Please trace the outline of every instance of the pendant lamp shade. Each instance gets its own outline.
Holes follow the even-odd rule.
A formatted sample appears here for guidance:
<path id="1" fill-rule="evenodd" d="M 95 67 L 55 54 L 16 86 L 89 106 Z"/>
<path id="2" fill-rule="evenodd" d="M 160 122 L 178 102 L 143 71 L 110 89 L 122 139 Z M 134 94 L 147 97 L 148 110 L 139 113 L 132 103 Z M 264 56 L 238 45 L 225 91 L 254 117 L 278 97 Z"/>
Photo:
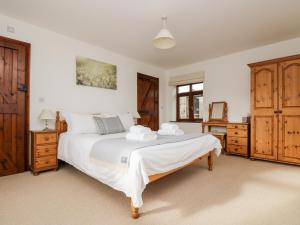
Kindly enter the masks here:
<path id="1" fill-rule="evenodd" d="M 163 23 L 163 28 L 162 28 L 154 39 L 154 46 L 159 49 L 164 49 L 162 50 L 173 48 L 176 44 L 175 40 L 173 36 L 170 31 L 166 28 L 166 25 L 167 17 L 162 17 Z"/>

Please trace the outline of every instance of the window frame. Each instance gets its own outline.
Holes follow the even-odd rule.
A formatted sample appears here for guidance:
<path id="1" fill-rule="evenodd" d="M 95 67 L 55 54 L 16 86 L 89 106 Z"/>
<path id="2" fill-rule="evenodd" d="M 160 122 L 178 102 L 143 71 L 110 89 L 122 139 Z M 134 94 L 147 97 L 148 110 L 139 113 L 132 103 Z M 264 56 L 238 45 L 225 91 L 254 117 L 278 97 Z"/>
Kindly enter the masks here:
<path id="1" fill-rule="evenodd" d="M 195 119 L 194 116 L 194 109 L 193 100 L 195 95 L 201 95 L 199 96 L 203 97 L 203 90 L 197 91 L 193 91 L 192 89 L 192 85 L 202 83 L 203 85 L 203 82 L 196 82 L 198 83 L 193 83 L 181 85 L 177 85 L 176 88 L 176 121 L 179 122 L 201 122 L 203 121 L 203 117 L 202 119 Z M 187 119 L 180 119 L 180 114 L 179 109 L 180 111 L 179 104 L 179 98 L 184 96 L 188 96 L 189 98 L 189 118 Z M 179 87 L 183 86 L 187 86 L 188 84 L 190 87 L 190 88 L 189 92 L 181 93 L 179 93 Z"/>

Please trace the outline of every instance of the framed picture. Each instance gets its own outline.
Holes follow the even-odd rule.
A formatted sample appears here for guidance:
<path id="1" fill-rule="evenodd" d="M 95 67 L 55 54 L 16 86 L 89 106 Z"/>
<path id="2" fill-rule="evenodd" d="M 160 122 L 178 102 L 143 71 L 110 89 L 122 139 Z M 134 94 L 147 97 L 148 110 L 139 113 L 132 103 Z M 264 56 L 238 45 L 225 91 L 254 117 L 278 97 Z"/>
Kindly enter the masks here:
<path id="1" fill-rule="evenodd" d="M 81 85 L 95 87 L 108 89 L 112 89 L 116 90 L 117 88 L 117 67 L 114 65 L 102 62 L 87 58 L 83 57 L 78 57 L 77 55 L 76 60 L 76 81 L 77 85 Z"/>

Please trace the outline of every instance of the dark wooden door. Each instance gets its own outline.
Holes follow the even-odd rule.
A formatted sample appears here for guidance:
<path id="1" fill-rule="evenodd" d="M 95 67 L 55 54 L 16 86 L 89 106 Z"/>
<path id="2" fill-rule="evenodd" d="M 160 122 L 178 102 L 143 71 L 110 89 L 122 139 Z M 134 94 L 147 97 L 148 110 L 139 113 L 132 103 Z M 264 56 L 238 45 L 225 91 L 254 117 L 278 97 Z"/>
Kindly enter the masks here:
<path id="1" fill-rule="evenodd" d="M 159 79 L 157 78 L 142 74 L 138 73 L 137 78 L 137 104 L 138 111 L 141 117 L 141 119 L 139 119 L 139 124 L 146 126 L 152 129 L 153 130 L 158 130 L 159 128 Z"/>
<path id="2" fill-rule="evenodd" d="M 28 62 L 30 45 L 25 43 L 1 37 L 0 38 L 0 176 L 8 175 L 25 171 L 27 168 L 27 140 L 28 118 L 28 107 L 27 109 L 28 101 L 27 85 L 28 79 Z"/>

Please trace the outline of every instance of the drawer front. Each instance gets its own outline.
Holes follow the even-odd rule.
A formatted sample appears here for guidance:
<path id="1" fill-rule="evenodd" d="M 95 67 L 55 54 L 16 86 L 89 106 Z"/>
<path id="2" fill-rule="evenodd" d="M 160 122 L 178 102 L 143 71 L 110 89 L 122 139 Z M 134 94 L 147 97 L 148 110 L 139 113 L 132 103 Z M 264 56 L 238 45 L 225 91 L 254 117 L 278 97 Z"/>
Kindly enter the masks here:
<path id="1" fill-rule="evenodd" d="M 229 129 L 245 129 L 245 130 L 249 127 L 247 125 L 243 124 L 228 124 L 227 127 Z"/>
<path id="2" fill-rule="evenodd" d="M 248 142 L 248 138 L 242 137 L 235 137 L 229 136 L 228 135 L 227 140 L 228 145 L 243 145 L 247 146 Z"/>
<path id="3" fill-rule="evenodd" d="M 41 146 L 36 146 L 36 157 L 46 156 L 51 155 L 56 155 L 57 150 L 56 149 L 56 145 L 39 145 Z"/>
<path id="4" fill-rule="evenodd" d="M 237 145 L 227 145 L 227 151 L 230 153 L 234 153 L 238 154 L 247 155 L 247 146 Z"/>
<path id="5" fill-rule="evenodd" d="M 246 137 L 248 136 L 247 132 L 248 134 L 247 130 L 241 129 L 227 129 L 227 136 L 240 137 Z"/>
<path id="6" fill-rule="evenodd" d="M 37 169 L 47 167 L 54 167 L 58 164 L 57 163 L 56 157 L 51 156 L 48 156 L 44 157 L 36 158 L 35 163 L 35 168 Z"/>
<path id="7" fill-rule="evenodd" d="M 44 134 L 36 134 L 36 143 L 37 145 L 41 144 L 56 143 L 57 139 L 57 137 L 56 133 L 46 133 Z"/>

